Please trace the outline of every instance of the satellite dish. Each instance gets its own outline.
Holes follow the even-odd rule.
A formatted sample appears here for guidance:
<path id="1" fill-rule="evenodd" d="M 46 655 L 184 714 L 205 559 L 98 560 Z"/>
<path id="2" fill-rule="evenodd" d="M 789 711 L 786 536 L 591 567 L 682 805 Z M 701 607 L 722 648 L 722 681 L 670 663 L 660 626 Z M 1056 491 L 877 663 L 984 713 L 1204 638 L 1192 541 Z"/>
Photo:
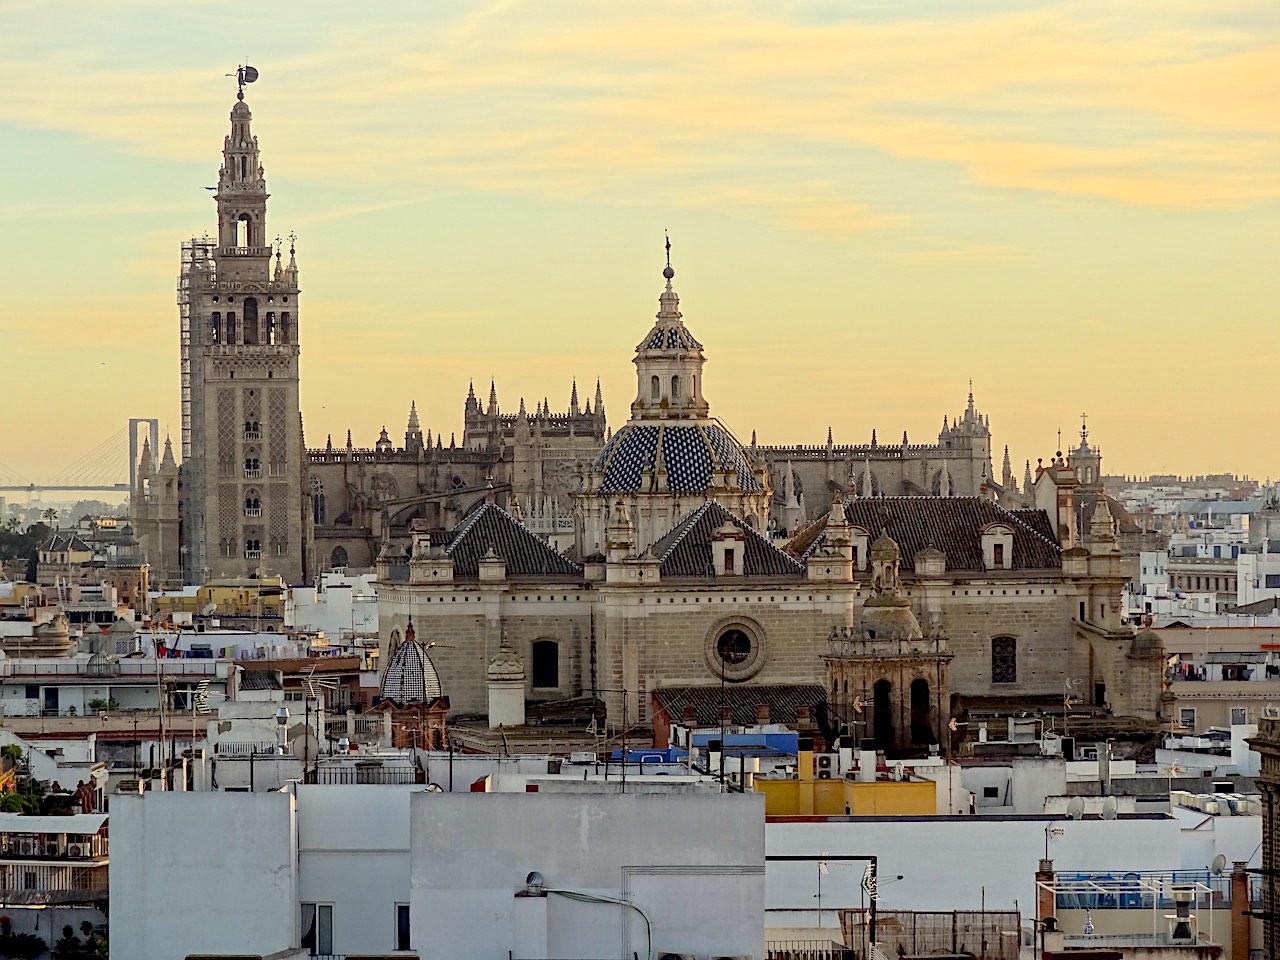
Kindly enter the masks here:
<path id="1" fill-rule="evenodd" d="M 318 743 L 314 732 L 308 729 L 290 741 L 290 751 L 306 766 L 318 757 Z"/>
<path id="2" fill-rule="evenodd" d="M 439 793 L 443 793 L 444 791 L 440 784 L 431 781 L 425 788 L 425 792 Z"/>
<path id="3" fill-rule="evenodd" d="M 1117 802 L 1114 796 L 1109 796 L 1104 799 L 1101 814 L 1102 819 L 1107 820 L 1112 820 L 1116 819 L 1118 811 L 1117 806 Z"/>
<path id="4" fill-rule="evenodd" d="M 860 696 L 854 699 L 852 706 L 855 713 L 861 713 L 864 708 L 864 702 Z"/>
<path id="5" fill-rule="evenodd" d="M 1218 853 L 1214 858 L 1210 867 L 1210 872 L 1215 876 L 1220 876 L 1226 868 L 1227 860 L 1224 854 Z"/>
<path id="6" fill-rule="evenodd" d="M 1074 796 L 1069 800 L 1066 811 L 1068 817 L 1075 820 L 1083 818 L 1085 805 L 1083 797 L 1079 796 Z"/>

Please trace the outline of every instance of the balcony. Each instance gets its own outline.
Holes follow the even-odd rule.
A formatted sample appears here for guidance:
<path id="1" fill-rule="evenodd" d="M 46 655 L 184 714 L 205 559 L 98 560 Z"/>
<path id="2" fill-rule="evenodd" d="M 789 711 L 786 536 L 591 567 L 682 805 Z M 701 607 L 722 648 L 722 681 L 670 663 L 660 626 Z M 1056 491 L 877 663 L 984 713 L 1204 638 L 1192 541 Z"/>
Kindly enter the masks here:
<path id="1" fill-rule="evenodd" d="M 244 478 L 254 480 L 261 479 L 262 475 L 262 471 L 259 467 L 255 469 L 251 468 L 246 468 L 244 471 Z"/>
<path id="2" fill-rule="evenodd" d="M 262 555 L 262 551 L 259 549 L 246 549 L 244 552 L 245 559 L 260 559 Z"/>
<path id="3" fill-rule="evenodd" d="M 261 430 L 245 430 L 243 437 L 245 441 L 261 441 Z"/>
<path id="4" fill-rule="evenodd" d="M 259 507 L 246 507 L 243 514 L 248 518 L 260 518 L 262 514 L 262 509 Z"/>

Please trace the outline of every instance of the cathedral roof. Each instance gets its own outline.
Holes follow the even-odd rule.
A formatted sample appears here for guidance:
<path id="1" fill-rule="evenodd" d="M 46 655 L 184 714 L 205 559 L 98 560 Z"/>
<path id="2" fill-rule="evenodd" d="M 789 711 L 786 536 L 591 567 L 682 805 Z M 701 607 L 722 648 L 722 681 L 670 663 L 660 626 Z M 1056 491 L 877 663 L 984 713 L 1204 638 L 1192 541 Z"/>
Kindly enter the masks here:
<path id="1" fill-rule="evenodd" d="M 991 523 L 1004 523 L 1013 530 L 1012 569 L 1043 569 L 1061 567 L 1061 548 L 1047 514 L 1041 510 L 1010 510 L 981 497 L 888 497 L 884 498 L 857 498 L 845 501 L 844 509 L 848 523 L 871 532 L 882 531 L 887 523 L 889 531 L 901 550 L 901 568 L 913 571 L 915 555 L 931 545 L 946 554 L 948 571 L 983 571 L 985 567 L 982 545 L 982 530 Z M 786 552 L 804 559 L 824 542 L 826 520 L 824 516 L 805 529 L 787 545 Z"/>
<path id="2" fill-rule="evenodd" d="M 803 564 L 775 546 L 748 524 L 715 501 L 708 500 L 652 547 L 650 552 L 661 561 L 660 572 L 661 577 L 714 577 L 712 541 L 717 530 L 728 523 L 742 530 L 745 538 L 743 550 L 743 576 L 802 576 L 805 568 Z"/>
<path id="3" fill-rule="evenodd" d="M 562 555 L 538 537 L 507 511 L 493 503 L 485 503 L 478 508 L 454 533 L 444 552 L 454 561 L 454 577 L 478 577 L 480 559 L 491 551 L 505 561 L 507 576 L 581 576 L 582 568 Z"/>
<path id="4" fill-rule="evenodd" d="M 1102 496 L 1116 525 L 1116 530 L 1121 533 L 1136 533 L 1141 532 L 1141 528 L 1130 513 L 1117 500 L 1104 494 Z M 1080 528 L 1078 532 L 1083 533 L 1094 514 L 1099 495 L 1082 494 L 1078 499 L 1076 515 Z"/>
<path id="5" fill-rule="evenodd" d="M 738 488 L 747 491 L 760 491 L 762 486 L 754 474 L 744 448 L 722 424 L 714 419 L 697 423 L 648 424 L 631 422 L 621 427 L 604 447 L 595 462 L 594 469 L 603 471 L 599 493 L 641 492 L 642 474 L 647 470 L 666 469 L 666 486 L 656 491 L 663 493 L 703 494 L 712 486 L 713 473 L 728 469 Z"/>
<path id="6" fill-rule="evenodd" d="M 433 663 L 423 646 L 415 640 L 408 640 L 397 647 L 383 678 L 380 691 L 383 699 L 392 701 L 398 706 L 413 703 L 426 703 L 443 695 L 440 680 Z"/>

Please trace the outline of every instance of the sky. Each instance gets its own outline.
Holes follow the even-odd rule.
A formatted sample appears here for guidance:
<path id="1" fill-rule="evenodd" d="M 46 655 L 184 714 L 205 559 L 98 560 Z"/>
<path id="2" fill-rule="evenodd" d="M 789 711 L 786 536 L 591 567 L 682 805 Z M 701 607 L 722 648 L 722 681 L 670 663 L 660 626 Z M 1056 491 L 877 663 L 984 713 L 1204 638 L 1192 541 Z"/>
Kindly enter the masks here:
<path id="1" fill-rule="evenodd" d="M 1077 433 L 1083 411 L 1109 474 L 1234 472 L 1279 477 L 1276 308 L 1280 284 L 1280 4 L 1250 0 L 864 0 L 773 2 L 278 2 L 243 8 L 119 0 L 111 5 L 0 0 L 6 28 L 0 38 L 0 362 L 9 413 L 0 429 L 0 476 L 47 480 L 119 433 L 129 417 L 153 416 L 179 434 L 178 321 L 174 292 L 181 240 L 215 229 L 212 194 L 240 62 L 261 71 L 247 91 L 270 191 L 268 235 L 298 234 L 303 412 L 308 445 L 402 437 L 411 399 L 426 430 L 459 435 L 469 380 L 484 397 L 493 378 L 504 411 L 545 398 L 565 410 L 573 379 L 588 396 L 600 378 L 611 424 L 622 423 L 634 394 L 633 350 L 651 324 L 662 285 L 663 231 L 669 230 L 684 320 L 706 348 L 705 392 L 715 414 L 744 439 L 788 443 L 847 443 L 936 437 L 944 417 L 963 411 L 970 380 L 998 451 L 1008 443 L 1017 473 Z"/>

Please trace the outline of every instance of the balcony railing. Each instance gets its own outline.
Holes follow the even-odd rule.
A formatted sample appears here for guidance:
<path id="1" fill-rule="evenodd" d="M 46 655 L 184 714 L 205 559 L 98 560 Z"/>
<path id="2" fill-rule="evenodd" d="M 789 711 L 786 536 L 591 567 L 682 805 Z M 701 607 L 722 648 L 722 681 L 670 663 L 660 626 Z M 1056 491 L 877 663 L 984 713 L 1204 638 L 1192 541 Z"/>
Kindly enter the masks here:
<path id="1" fill-rule="evenodd" d="M 262 470 L 259 468 L 245 468 L 243 472 L 246 479 L 261 479 L 262 475 Z"/>
<path id="2" fill-rule="evenodd" d="M 246 507 L 244 513 L 247 518 L 259 518 L 262 514 L 262 509 L 259 507 Z"/>
<path id="3" fill-rule="evenodd" d="M 262 555 L 262 551 L 259 549 L 246 549 L 244 553 L 245 559 L 260 559 Z"/>
<path id="4" fill-rule="evenodd" d="M 244 440 L 249 441 L 256 441 L 261 440 L 261 430 L 244 430 Z"/>

